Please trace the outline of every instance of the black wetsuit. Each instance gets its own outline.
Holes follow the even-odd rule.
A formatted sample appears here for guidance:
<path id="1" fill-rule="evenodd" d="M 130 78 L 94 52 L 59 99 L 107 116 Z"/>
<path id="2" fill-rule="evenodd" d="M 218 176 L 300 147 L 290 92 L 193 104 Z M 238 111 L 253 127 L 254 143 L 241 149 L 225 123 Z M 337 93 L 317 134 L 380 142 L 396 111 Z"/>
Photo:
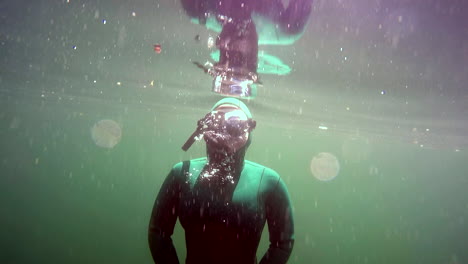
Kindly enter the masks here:
<path id="1" fill-rule="evenodd" d="M 270 169 L 249 161 L 245 161 L 241 175 L 235 183 L 218 183 L 204 180 L 200 173 L 206 164 L 206 157 L 176 164 L 167 177 L 161 188 L 154 205 L 149 228 L 149 242 L 152 255 L 155 263 L 179 263 L 171 238 L 177 217 L 185 230 L 187 253 L 186 264 L 252 264 L 257 263 L 256 254 L 262 231 L 266 221 L 268 224 L 270 245 L 268 250 L 261 260 L 260 264 L 273 263 L 286 263 L 292 250 L 294 241 L 294 230 L 291 204 L 286 186 L 277 173 Z"/>

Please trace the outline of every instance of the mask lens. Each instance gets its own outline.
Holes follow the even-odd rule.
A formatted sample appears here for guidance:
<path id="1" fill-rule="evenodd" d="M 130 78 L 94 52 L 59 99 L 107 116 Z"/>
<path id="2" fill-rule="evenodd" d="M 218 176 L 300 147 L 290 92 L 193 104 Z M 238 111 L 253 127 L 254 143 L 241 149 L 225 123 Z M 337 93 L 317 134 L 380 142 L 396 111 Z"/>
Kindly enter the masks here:
<path id="1" fill-rule="evenodd" d="M 218 131 L 222 133 L 227 133 L 233 136 L 239 136 L 248 131 L 248 119 L 245 113 L 240 110 L 236 109 L 229 111 L 216 111 L 212 112 L 212 117 L 214 117 L 213 125 L 211 127 L 212 130 Z"/>

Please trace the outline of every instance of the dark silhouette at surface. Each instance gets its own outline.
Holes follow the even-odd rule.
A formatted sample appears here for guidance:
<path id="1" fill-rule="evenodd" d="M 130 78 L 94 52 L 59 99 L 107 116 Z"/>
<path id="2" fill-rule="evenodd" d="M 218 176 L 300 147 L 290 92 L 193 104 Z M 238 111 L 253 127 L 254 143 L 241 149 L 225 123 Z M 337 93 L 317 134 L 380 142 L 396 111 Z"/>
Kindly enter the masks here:
<path id="1" fill-rule="evenodd" d="M 303 31 L 310 16 L 312 5 L 312 0 L 291 0 L 285 9 L 281 0 L 247 0 L 243 1 L 235 0 L 181 0 L 183 8 L 190 17 L 197 19 L 199 23 L 205 25 L 211 19 L 221 25 L 222 29 L 216 40 L 216 47 L 220 50 L 219 60 L 212 68 L 204 70 L 215 78 L 213 91 L 229 96 L 250 98 L 254 96 L 256 87 L 251 83 L 260 83 L 257 73 L 258 57 L 258 36 L 256 26 L 253 19 L 253 15 L 257 15 L 263 18 L 275 27 L 275 33 L 273 37 L 280 38 L 280 36 L 299 36 Z"/>

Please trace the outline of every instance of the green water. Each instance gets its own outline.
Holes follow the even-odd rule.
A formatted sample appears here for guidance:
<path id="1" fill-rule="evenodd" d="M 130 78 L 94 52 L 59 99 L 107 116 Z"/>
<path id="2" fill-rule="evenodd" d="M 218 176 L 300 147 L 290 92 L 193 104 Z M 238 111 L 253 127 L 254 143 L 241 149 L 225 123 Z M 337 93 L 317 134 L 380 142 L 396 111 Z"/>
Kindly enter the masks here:
<path id="1" fill-rule="evenodd" d="M 191 24 L 176 2 L 162 3 L 141 0 L 134 3 L 99 1 L 95 3 L 76 1 L 58 3 L 44 0 L 32 4 L 25 1 L 4 1 L 0 3 L 3 22 L 19 22 L 14 26 L 1 25 L 0 127 L 0 263 L 152 263 L 147 241 L 147 226 L 154 199 L 165 176 L 176 162 L 204 155 L 204 144 L 198 143 L 186 154 L 180 148 L 195 127 L 196 123 L 220 97 L 209 93 L 210 79 L 190 64 L 190 60 L 208 59 L 210 51 L 193 41 L 193 35 L 207 33 L 201 28 Z M 340 9 L 339 5 L 317 1 L 314 19 L 305 35 L 290 49 L 265 47 L 291 65 L 294 71 L 288 76 L 262 76 L 265 87 L 261 88 L 257 99 L 247 103 L 258 123 L 246 158 L 276 170 L 287 183 L 294 208 L 296 242 L 289 263 L 452 263 L 467 263 L 468 227 L 468 156 L 466 150 L 466 97 L 463 93 L 466 61 L 444 73 L 458 78 L 436 79 L 443 74 L 446 52 L 432 54 L 440 60 L 433 66 L 434 74 L 420 80 L 418 73 L 428 71 L 420 60 L 405 70 L 401 70 L 413 60 L 405 57 L 405 46 L 394 48 L 395 43 L 374 36 L 379 30 L 361 34 L 360 41 L 337 32 L 329 15 Z M 120 142 L 112 149 L 99 148 L 92 140 L 91 129 L 94 123 L 103 119 L 113 119 L 121 125 L 123 134 Z M 322 182 L 313 177 L 310 168 L 311 159 L 321 151 L 336 155 L 341 167 L 338 176 L 332 181 Z M 180 260 L 185 256 L 183 231 L 178 224 L 173 238 Z M 350 58 L 357 57 L 350 66 L 334 62 L 343 46 L 349 49 Z M 419 46 L 422 53 L 431 50 L 422 35 L 416 35 L 405 44 Z M 380 53 L 359 44 L 370 41 L 384 46 Z M 262 256 L 268 245 L 266 229 L 257 255 Z M 163 53 L 155 56 L 151 44 L 163 42 Z M 353 69 L 363 66 L 366 70 L 358 78 Z M 439 95 L 437 83 L 449 87 Z M 398 67 L 385 66 L 391 58 Z M 357 6 L 364 8 L 366 1 L 358 1 Z M 444 41 L 447 53 L 451 46 Z M 405 89 L 407 83 L 414 89 Z"/>
<path id="2" fill-rule="evenodd" d="M 90 133 L 91 126 L 107 109 L 83 102 L 77 105 L 52 102 L 3 99 L 1 121 L 1 162 L 2 240 L 2 263 L 150 263 L 150 257 L 146 239 L 147 225 L 152 204 L 164 177 L 174 163 L 191 157 L 180 150 L 180 146 L 193 127 L 194 120 L 182 117 L 175 119 L 160 117 L 158 112 L 132 107 L 120 117 L 123 125 L 123 139 L 114 149 L 108 150 L 94 146 Z M 467 156 L 465 152 L 425 150 L 413 145 L 393 144 L 378 142 L 372 145 L 372 152 L 363 160 L 345 163 L 342 153 L 342 137 L 334 135 L 318 135 L 297 131 L 288 136 L 283 128 L 274 130 L 262 127 L 260 122 L 247 158 L 273 168 L 280 173 L 288 185 L 294 206 L 296 230 L 296 244 L 290 263 L 449 263 L 455 257 L 460 262 L 466 258 L 466 221 L 468 214 L 466 164 Z M 311 157 L 323 150 L 335 153 L 342 162 L 339 174 L 332 182 L 320 182 L 311 175 L 309 168 Z M 183 232 L 178 228 L 174 238 L 181 259 L 184 251 Z M 194 156 L 203 155 L 203 145 L 199 143 L 190 153 Z M 92 107 L 101 114 L 85 113 Z M 259 252 L 266 249 L 267 242 L 263 240 Z"/>

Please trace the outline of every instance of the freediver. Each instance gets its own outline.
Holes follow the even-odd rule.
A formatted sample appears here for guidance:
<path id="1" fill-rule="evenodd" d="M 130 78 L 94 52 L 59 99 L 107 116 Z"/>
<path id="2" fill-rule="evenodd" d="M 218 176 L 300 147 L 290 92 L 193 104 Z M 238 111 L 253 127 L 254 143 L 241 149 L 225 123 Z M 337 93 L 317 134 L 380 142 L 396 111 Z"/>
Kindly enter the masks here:
<path id="1" fill-rule="evenodd" d="M 190 17 L 195 19 L 204 26 L 212 20 L 221 25 L 222 29 L 216 40 L 216 47 L 220 50 L 219 61 L 214 65 L 205 65 L 195 62 L 196 65 L 214 77 L 213 86 L 213 91 L 227 96 L 250 98 L 255 96 L 255 83 L 260 83 L 257 72 L 258 52 L 258 42 L 259 38 L 253 16 L 256 15 L 265 19 L 274 26 L 275 34 L 271 35 L 269 43 L 280 42 L 282 38 L 296 39 L 302 34 L 310 16 L 313 0 L 291 0 L 285 9 L 281 0 L 181 0 L 183 8 Z"/>
<path id="2" fill-rule="evenodd" d="M 155 263 L 180 263 L 171 238 L 177 218 L 184 229 L 187 253 L 185 264 L 257 264 L 256 253 L 264 226 L 268 223 L 270 245 L 267 251 L 261 259 L 260 264 L 286 263 L 293 248 L 294 240 L 294 230 L 292 209 L 286 185 L 274 170 L 244 159 L 246 151 L 252 140 L 251 134 L 256 125 L 248 108 L 244 103 L 234 98 L 224 98 L 215 104 L 209 113 L 198 121 L 198 127 L 182 148 L 186 151 L 198 137 L 202 136 L 206 144 L 207 157 L 177 163 L 168 174 L 158 194 L 152 211 L 148 235 L 150 250 Z"/>

